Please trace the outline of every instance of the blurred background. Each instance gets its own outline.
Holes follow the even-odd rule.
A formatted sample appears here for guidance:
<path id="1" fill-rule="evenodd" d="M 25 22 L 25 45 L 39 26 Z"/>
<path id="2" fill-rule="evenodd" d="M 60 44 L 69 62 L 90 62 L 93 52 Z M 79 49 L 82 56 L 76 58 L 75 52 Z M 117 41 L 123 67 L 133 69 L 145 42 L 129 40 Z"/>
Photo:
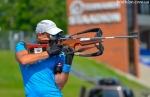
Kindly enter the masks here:
<path id="1" fill-rule="evenodd" d="M 15 44 L 21 40 L 24 40 L 30 42 L 36 40 L 35 28 L 38 22 L 44 19 L 49 19 L 55 22 L 58 27 L 64 30 L 65 34 L 72 34 L 86 30 L 92 28 L 99 28 L 103 31 L 103 36 L 125 36 L 130 35 L 131 32 L 138 32 L 140 39 L 143 42 L 141 43 L 135 39 L 107 39 L 102 43 L 105 49 L 103 55 L 98 57 L 88 58 L 78 57 L 76 56 L 73 61 L 73 65 L 69 79 L 66 85 L 62 90 L 64 97 L 150 97 L 150 55 L 150 0 L 42 0 L 14 0 L 0 0 L 0 97 L 25 97 L 23 82 L 20 71 L 19 66 L 14 57 L 15 53 Z M 116 96 L 111 96 L 114 94 Z"/>

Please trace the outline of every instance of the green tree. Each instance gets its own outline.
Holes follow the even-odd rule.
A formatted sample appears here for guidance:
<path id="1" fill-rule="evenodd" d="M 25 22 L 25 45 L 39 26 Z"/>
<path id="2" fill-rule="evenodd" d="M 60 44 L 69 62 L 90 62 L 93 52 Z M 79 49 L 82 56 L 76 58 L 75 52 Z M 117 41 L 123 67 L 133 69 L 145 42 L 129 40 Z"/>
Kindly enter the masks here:
<path id="1" fill-rule="evenodd" d="M 64 0 L 0 0 L 0 26 L 2 29 L 3 30 L 16 30 L 31 31 L 35 31 L 35 28 L 38 22 L 44 19 L 49 19 L 55 22 L 58 27 L 62 29 L 66 32 L 66 20 L 67 22 L 66 15 L 66 1 Z"/>

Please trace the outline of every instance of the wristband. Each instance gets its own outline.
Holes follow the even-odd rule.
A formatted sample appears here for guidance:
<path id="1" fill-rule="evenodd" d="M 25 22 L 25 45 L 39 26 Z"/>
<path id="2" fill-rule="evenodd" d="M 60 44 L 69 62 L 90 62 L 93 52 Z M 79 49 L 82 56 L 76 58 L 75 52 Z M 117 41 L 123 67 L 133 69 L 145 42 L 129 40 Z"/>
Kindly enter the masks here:
<path id="1" fill-rule="evenodd" d="M 69 73 L 71 70 L 71 65 L 64 64 L 63 69 L 62 71 L 65 72 Z"/>

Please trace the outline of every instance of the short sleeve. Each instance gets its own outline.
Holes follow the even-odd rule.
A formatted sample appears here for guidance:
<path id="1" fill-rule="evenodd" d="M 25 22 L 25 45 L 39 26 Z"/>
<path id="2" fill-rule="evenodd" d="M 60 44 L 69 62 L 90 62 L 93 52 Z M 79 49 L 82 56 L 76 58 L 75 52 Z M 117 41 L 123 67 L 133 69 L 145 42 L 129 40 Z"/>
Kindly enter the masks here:
<path id="1" fill-rule="evenodd" d="M 24 46 L 24 43 L 23 42 L 19 42 L 16 46 L 16 50 L 15 51 L 16 53 L 22 50 L 26 50 Z"/>

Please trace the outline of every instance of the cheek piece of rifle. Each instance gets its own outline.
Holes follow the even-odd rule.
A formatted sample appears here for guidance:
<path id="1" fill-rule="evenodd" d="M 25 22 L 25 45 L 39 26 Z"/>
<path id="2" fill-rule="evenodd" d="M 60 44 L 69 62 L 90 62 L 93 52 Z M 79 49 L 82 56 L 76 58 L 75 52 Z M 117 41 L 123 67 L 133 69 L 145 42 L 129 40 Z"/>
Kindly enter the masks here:
<path id="1" fill-rule="evenodd" d="M 103 32 L 102 31 L 100 28 L 94 28 L 90 29 L 80 32 L 74 34 L 66 37 L 61 37 L 57 40 L 58 42 L 58 44 L 62 44 L 64 48 L 67 48 L 68 46 L 74 49 L 72 52 L 65 53 L 66 55 L 69 54 L 75 53 L 76 56 L 89 57 L 93 57 L 97 56 L 102 55 L 104 51 L 104 47 L 101 42 L 102 42 L 103 39 L 121 38 L 131 38 L 136 39 L 141 43 L 142 43 L 139 39 L 138 34 L 137 32 L 133 32 L 129 33 L 132 35 L 128 36 L 114 36 L 102 37 Z M 78 35 L 85 34 L 87 33 L 96 33 L 94 37 L 90 38 L 73 38 L 73 36 Z M 88 54 L 80 54 L 80 53 L 90 49 L 93 48 L 95 47 L 100 51 Z M 75 50 L 75 46 L 77 45 L 80 44 L 81 46 L 81 48 L 80 48 L 77 50 Z M 93 44 L 96 46 L 92 47 L 94 46 L 90 47 L 84 47 L 84 46 L 89 45 L 91 44 Z M 83 46 L 83 49 L 82 47 Z"/>

